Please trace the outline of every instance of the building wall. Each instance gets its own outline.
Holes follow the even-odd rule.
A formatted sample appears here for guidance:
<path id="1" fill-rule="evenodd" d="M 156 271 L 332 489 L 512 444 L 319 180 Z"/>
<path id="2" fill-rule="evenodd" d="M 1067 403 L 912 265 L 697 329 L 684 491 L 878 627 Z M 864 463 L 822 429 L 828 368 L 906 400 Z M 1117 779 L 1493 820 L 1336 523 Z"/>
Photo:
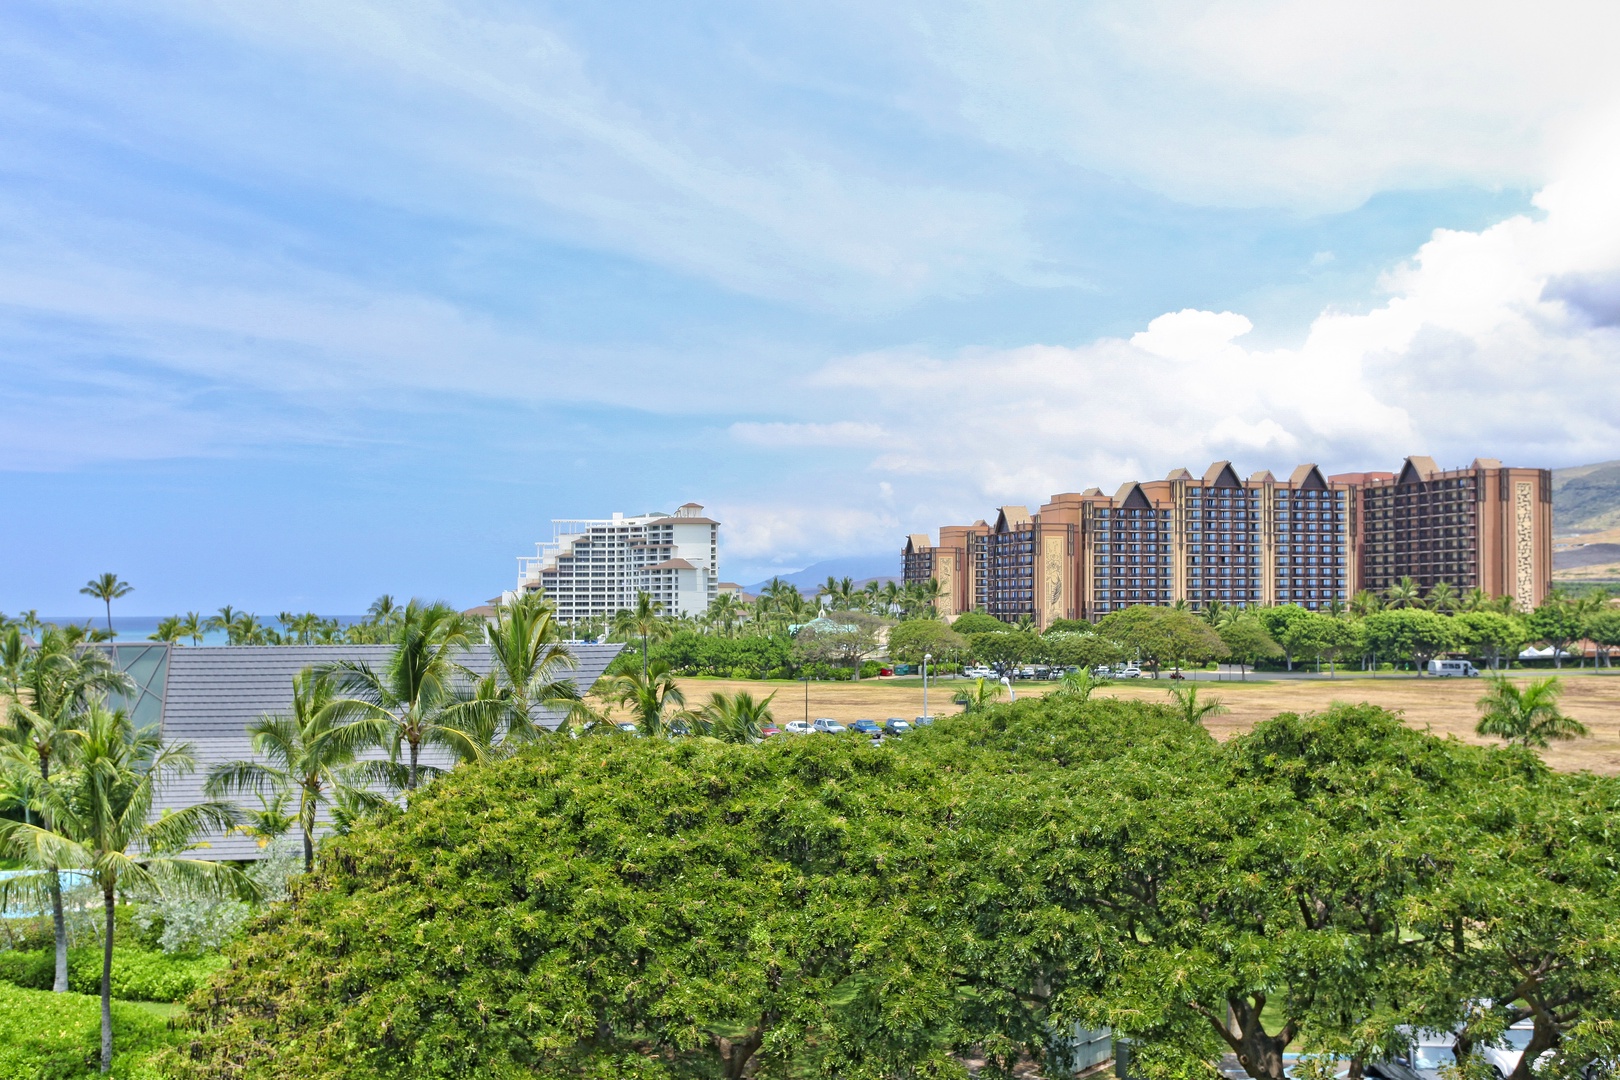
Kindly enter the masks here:
<path id="1" fill-rule="evenodd" d="M 635 605 L 637 592 L 647 591 L 670 614 L 695 615 L 704 613 L 719 591 L 718 540 L 719 523 L 703 516 L 701 505 L 687 504 L 673 514 L 655 513 L 631 517 L 616 514 L 609 520 L 557 520 L 554 541 L 537 544 L 536 556 L 520 558 L 519 591 L 544 590 L 557 607 L 558 618 L 566 622 L 609 615 Z M 665 566 L 673 561 L 687 562 L 689 568 Z"/>

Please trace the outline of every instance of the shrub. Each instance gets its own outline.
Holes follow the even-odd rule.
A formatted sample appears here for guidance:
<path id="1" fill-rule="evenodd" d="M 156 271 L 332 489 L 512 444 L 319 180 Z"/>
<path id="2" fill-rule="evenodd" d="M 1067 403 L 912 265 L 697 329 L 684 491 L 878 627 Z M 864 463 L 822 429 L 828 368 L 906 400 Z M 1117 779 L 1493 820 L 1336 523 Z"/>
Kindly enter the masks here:
<path id="1" fill-rule="evenodd" d="M 100 1028 L 99 1002 L 96 997 L 78 994 L 57 994 L 0 984 L 0 1076 L 31 1080 L 75 1080 L 99 1076 Z M 116 1047 L 110 1075 L 116 1080 L 162 1080 L 164 1074 L 149 1062 L 155 1052 L 178 1041 L 164 1019 L 139 1006 L 116 1001 L 112 1005 Z"/>
<path id="2" fill-rule="evenodd" d="M 219 955 L 197 956 L 171 956 L 158 952 L 127 948 L 115 948 L 112 973 L 112 995 L 119 999 L 167 1002 L 179 1001 L 202 985 L 225 962 Z M 49 991 L 54 979 L 54 954 L 49 950 L 0 952 L 0 980 L 22 988 Z M 76 993 L 99 994 L 103 955 L 98 945 L 73 949 L 69 954 L 69 988 Z"/>

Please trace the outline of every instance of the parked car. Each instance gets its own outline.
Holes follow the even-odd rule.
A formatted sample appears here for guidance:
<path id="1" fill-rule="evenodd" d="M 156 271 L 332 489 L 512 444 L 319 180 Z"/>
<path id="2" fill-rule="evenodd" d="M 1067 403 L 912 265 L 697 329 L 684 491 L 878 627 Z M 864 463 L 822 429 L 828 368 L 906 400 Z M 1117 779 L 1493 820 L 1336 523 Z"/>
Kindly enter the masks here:
<path id="1" fill-rule="evenodd" d="M 886 720 L 882 726 L 883 733 L 894 736 L 899 736 L 910 730 L 912 725 L 902 718 L 891 717 Z"/>
<path id="2" fill-rule="evenodd" d="M 889 666 L 881 666 L 878 673 L 880 677 L 892 677 L 895 673 L 893 668 Z"/>
<path id="3" fill-rule="evenodd" d="M 857 720 L 850 726 L 850 730 L 860 735 L 881 735 L 883 728 L 876 720 L 862 718 Z"/>
<path id="4" fill-rule="evenodd" d="M 1480 677 L 1480 672 L 1468 660 L 1456 660 L 1436 659 L 1428 662 L 1427 669 L 1427 674 L 1438 677 Z"/>
<path id="5" fill-rule="evenodd" d="M 914 726 L 919 727 L 932 725 L 934 721 L 934 717 L 930 716 L 917 716 L 912 722 Z"/>
<path id="6" fill-rule="evenodd" d="M 639 731 L 637 727 L 634 723 L 626 721 L 616 722 L 615 727 L 621 732 L 628 735 L 639 735 Z"/>
<path id="7" fill-rule="evenodd" d="M 782 729 L 770 723 L 761 726 L 759 730 L 761 738 L 768 738 L 782 734 Z M 798 722 L 803 724 L 803 721 Z"/>
<path id="8" fill-rule="evenodd" d="M 811 723 L 806 720 L 791 720 L 786 723 L 785 729 L 788 734 L 803 735 L 813 733 L 814 729 Z"/>
<path id="9" fill-rule="evenodd" d="M 1455 1036 L 1451 1032 L 1421 1031 L 1415 1039 L 1411 1054 L 1410 1065 L 1424 1080 L 1439 1080 L 1443 1070 L 1456 1065 L 1453 1050 Z M 1484 1046 L 1479 1048 L 1480 1054 L 1498 1077 L 1506 1077 L 1516 1069 L 1533 1033 L 1532 1021 L 1524 1020 L 1504 1032 L 1506 1046 Z M 1373 1076 L 1370 1066 L 1367 1075 Z"/>
<path id="10" fill-rule="evenodd" d="M 825 733 L 838 734 L 846 731 L 846 726 L 836 720 L 829 718 L 817 718 L 811 726 L 813 731 L 817 733 Z"/>
<path id="11" fill-rule="evenodd" d="M 1133 663 L 1120 665 L 1113 668 L 1109 677 L 1123 679 L 1142 678 L 1142 672 L 1139 666 Z"/>
<path id="12" fill-rule="evenodd" d="M 994 672 L 988 667 L 977 666 L 965 668 L 963 672 L 964 677 L 971 678 L 995 678 Z"/>

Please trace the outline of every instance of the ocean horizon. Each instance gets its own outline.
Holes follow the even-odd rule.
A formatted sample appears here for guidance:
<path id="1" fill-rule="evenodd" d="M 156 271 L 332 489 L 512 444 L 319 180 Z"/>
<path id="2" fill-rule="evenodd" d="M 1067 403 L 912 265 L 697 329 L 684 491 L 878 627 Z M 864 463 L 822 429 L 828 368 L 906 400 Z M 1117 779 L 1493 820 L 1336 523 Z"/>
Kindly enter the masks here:
<path id="1" fill-rule="evenodd" d="M 111 623 L 118 641 L 136 641 L 147 640 L 156 632 L 161 621 L 171 615 L 121 615 L 114 614 Z M 43 616 L 39 617 L 42 623 L 60 626 L 71 625 L 88 625 L 94 629 L 105 629 L 108 623 L 105 614 L 99 617 L 82 615 L 74 616 Z M 225 645 L 228 637 L 223 631 L 213 630 L 204 635 L 201 645 Z M 364 615 L 321 616 L 334 619 L 341 625 L 345 626 L 364 620 Z M 280 629 L 280 624 L 272 617 L 257 616 L 266 627 Z M 191 643 L 189 637 L 183 642 Z"/>

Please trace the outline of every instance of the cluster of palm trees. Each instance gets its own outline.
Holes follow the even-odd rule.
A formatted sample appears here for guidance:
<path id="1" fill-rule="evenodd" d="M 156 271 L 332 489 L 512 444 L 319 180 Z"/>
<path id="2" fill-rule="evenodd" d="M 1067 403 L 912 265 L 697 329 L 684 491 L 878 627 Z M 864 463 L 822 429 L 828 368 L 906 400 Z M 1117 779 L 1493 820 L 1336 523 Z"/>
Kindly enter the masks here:
<path id="1" fill-rule="evenodd" d="M 110 982 L 117 893 L 133 888 L 167 889 L 181 887 L 253 896 L 253 883 L 236 868 L 186 855 L 200 834 L 234 827 L 240 819 L 235 806 L 211 800 L 159 815 L 154 812 L 163 787 L 197 766 L 189 744 L 163 745 L 156 730 L 136 730 L 125 712 L 107 708 L 108 694 L 132 691 L 133 683 L 102 650 L 88 646 L 84 627 L 46 627 L 37 644 L 26 643 L 13 625 L 0 638 L 6 722 L 0 726 L 0 811 L 0 854 L 20 861 L 30 872 L 8 879 L 1 906 L 20 892 L 49 899 L 55 935 L 54 990 L 67 990 L 67 938 L 63 892 L 64 881 L 85 882 L 100 894 L 105 922 L 101 987 L 101 1071 L 109 1070 L 112 1056 Z"/>
<path id="2" fill-rule="evenodd" d="M 310 612 L 280 612 L 275 617 L 276 627 L 261 621 L 257 615 L 226 605 L 209 617 L 194 611 L 163 618 L 148 639 L 178 644 L 188 640 L 197 645 L 210 633 L 224 633 L 228 645 L 322 645 L 387 643 L 394 634 L 405 611 L 386 593 L 373 602 L 364 618 L 348 624 Z"/>

